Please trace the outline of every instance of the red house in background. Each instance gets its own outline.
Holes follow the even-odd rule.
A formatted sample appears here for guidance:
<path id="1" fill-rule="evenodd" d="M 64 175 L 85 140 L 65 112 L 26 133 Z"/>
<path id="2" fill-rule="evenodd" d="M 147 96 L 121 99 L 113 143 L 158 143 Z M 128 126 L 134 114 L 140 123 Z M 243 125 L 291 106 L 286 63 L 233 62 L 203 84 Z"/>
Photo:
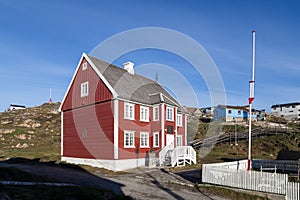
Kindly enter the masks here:
<path id="1" fill-rule="evenodd" d="M 102 61 L 83 53 L 63 100 L 60 108 L 62 125 L 61 132 L 61 160 L 71 163 L 93 165 L 91 166 L 102 167 L 113 170 L 122 170 L 145 165 L 149 156 L 150 152 L 154 152 L 157 158 L 158 164 L 163 164 L 169 157 L 170 164 L 174 165 L 187 162 L 196 162 L 195 152 L 191 148 L 186 146 L 187 142 L 187 122 L 186 115 L 182 106 L 161 86 L 156 82 L 134 73 L 133 64 L 130 62 L 124 63 L 124 69 Z M 188 160 L 185 159 L 189 156 L 193 157 Z"/>

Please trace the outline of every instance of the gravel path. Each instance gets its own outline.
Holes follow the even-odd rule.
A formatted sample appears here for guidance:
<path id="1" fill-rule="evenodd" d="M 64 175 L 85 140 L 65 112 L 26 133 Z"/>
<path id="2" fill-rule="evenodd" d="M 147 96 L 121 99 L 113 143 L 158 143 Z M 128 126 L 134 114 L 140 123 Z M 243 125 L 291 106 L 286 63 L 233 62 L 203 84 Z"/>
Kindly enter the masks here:
<path id="1" fill-rule="evenodd" d="M 126 185 L 122 189 L 126 195 L 128 195 L 136 199 L 180 199 L 195 199 L 213 200 L 211 199 L 219 200 L 224 199 L 216 196 L 208 196 L 200 192 L 194 188 L 192 183 L 186 180 L 175 174 L 169 172 L 163 169 L 154 169 L 140 168 L 135 170 L 133 174 L 127 175 L 117 176 L 109 178 L 110 180 Z"/>
<path id="2" fill-rule="evenodd" d="M 69 168 L 58 166 L 53 166 L 30 164 L 21 163 L 19 164 L 14 164 L 0 163 L 0 167 L 13 167 L 37 175 L 47 176 L 61 182 L 79 185 L 91 186 L 109 190 L 112 190 L 118 194 L 124 194 L 132 197 L 135 199 L 152 199 L 185 199 L 221 200 L 222 198 L 215 196 L 208 196 L 193 188 L 193 183 L 175 174 L 169 172 L 163 169 L 154 169 L 144 168 L 136 169 L 124 175 L 112 175 L 102 174 L 98 172 L 92 174 L 83 170 Z"/>

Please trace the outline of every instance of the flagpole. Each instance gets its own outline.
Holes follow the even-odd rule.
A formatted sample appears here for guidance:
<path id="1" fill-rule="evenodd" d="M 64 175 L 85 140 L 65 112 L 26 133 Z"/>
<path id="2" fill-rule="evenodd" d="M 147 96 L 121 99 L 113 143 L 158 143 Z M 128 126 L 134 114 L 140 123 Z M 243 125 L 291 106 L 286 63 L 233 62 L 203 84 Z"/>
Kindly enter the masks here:
<path id="1" fill-rule="evenodd" d="M 252 136 L 251 130 L 252 126 L 252 103 L 254 99 L 254 82 L 255 84 L 254 78 L 255 60 L 255 42 L 256 31 L 252 31 L 252 76 L 250 82 L 249 80 L 250 93 L 248 101 L 249 99 L 249 133 L 248 156 L 248 165 L 247 169 L 250 170 L 251 170 L 251 144 L 252 146 L 251 142 Z"/>
<path id="2" fill-rule="evenodd" d="M 52 89 L 50 87 L 50 98 L 49 103 L 52 103 Z"/>

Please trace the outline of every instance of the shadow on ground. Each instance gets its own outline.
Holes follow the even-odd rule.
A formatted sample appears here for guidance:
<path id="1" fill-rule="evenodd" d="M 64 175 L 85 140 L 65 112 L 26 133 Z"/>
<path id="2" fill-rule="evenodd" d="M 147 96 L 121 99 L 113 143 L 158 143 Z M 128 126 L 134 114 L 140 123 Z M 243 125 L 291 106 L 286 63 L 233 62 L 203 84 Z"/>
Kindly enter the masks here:
<path id="1" fill-rule="evenodd" d="M 101 177 L 96 176 L 79 166 L 70 164 L 50 162 L 41 162 L 39 158 L 34 159 L 18 158 L 13 158 L 4 161 L 0 161 L 0 167 L 3 169 L 9 169 L 13 168 L 19 170 L 18 172 L 20 173 L 24 172 L 36 176 L 44 177 L 46 181 L 47 180 L 63 183 L 70 183 L 76 185 L 78 189 L 82 188 L 94 188 L 99 190 L 108 191 L 105 193 L 112 193 L 111 197 L 116 197 L 124 199 L 130 199 L 130 197 L 127 198 L 122 191 L 122 187 L 124 187 L 124 185 L 118 183 Z M 9 179 L 9 181 L 18 181 L 18 174 L 10 174 L 10 176 L 16 176 L 14 177 L 8 177 L 6 173 L 4 176 L 2 172 L 2 178 L 0 175 L 0 181 L 8 181 L 3 179 Z M 19 185 L 13 187 L 28 187 Z M 0 184 L 0 189 L 5 186 Z M 33 180 L 28 180 L 29 182 Z"/>
<path id="2" fill-rule="evenodd" d="M 187 171 L 176 172 L 174 173 L 189 181 L 195 184 L 197 184 L 201 183 L 202 169 L 198 168 L 200 169 L 185 170 Z"/>

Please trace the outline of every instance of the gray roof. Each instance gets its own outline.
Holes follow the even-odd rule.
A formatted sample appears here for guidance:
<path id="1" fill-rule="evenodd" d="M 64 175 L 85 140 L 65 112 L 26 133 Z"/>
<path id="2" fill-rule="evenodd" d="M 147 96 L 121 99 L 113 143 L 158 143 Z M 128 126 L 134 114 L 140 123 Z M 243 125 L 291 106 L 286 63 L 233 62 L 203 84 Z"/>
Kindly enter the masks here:
<path id="1" fill-rule="evenodd" d="M 271 108 L 281 107 L 288 106 L 295 106 L 300 105 L 300 102 L 294 102 L 292 103 L 279 104 L 273 105 L 272 104 Z"/>
<path id="2" fill-rule="evenodd" d="M 171 105 L 180 106 L 180 105 L 161 85 L 154 81 L 140 75 L 136 74 L 133 75 L 127 72 L 127 70 L 121 68 L 116 66 L 100 60 L 91 56 L 88 56 L 93 63 L 100 72 L 105 78 L 113 89 L 114 89 L 117 94 L 119 98 L 123 98 L 124 99 L 152 105 L 157 103 L 164 102 Z"/>

